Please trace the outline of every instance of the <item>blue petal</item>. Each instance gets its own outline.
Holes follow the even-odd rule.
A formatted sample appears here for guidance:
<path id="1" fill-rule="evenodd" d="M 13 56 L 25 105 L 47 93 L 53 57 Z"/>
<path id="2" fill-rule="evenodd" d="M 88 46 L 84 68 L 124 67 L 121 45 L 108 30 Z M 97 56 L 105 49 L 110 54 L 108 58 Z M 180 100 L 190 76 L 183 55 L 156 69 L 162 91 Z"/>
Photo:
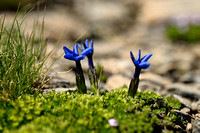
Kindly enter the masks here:
<path id="1" fill-rule="evenodd" d="M 133 62 L 136 67 L 140 67 L 139 64 L 140 64 L 139 61 L 135 60 L 133 61 L 135 62 Z"/>
<path id="2" fill-rule="evenodd" d="M 90 48 L 91 46 L 93 49 L 93 40 L 91 40 Z"/>
<path id="3" fill-rule="evenodd" d="M 149 55 L 145 55 L 141 60 L 141 62 L 145 62 L 149 60 L 148 59 L 153 55 L 151 54 L 147 54 Z"/>
<path id="4" fill-rule="evenodd" d="M 78 45 L 79 44 L 75 43 L 73 51 L 74 54 L 75 52 L 75 56 L 78 56 L 79 55 L 78 50 Z"/>
<path id="5" fill-rule="evenodd" d="M 85 49 L 87 48 L 87 47 L 84 41 L 82 41 L 82 43 Z"/>
<path id="6" fill-rule="evenodd" d="M 79 43 L 78 46 L 83 53 L 84 50 Z"/>
<path id="7" fill-rule="evenodd" d="M 150 66 L 151 65 L 147 62 L 143 62 L 139 64 L 139 67 L 143 69 L 148 69 Z"/>
<path id="8" fill-rule="evenodd" d="M 84 56 L 91 52 L 93 49 L 94 48 L 88 48 L 84 50 L 84 51 L 80 54 Z"/>
<path id="9" fill-rule="evenodd" d="M 86 57 L 82 55 L 78 55 L 80 56 L 75 57 L 75 61 L 79 61 L 85 58 Z"/>
<path id="10" fill-rule="evenodd" d="M 130 55 L 132 59 L 132 60 L 134 64 L 135 59 L 133 54 L 130 50 Z"/>
<path id="11" fill-rule="evenodd" d="M 141 57 L 141 51 L 140 49 L 138 55 L 137 60 L 139 61 Z"/>
<path id="12" fill-rule="evenodd" d="M 72 55 L 74 54 L 68 54 L 64 55 L 64 58 L 71 60 L 75 60 L 74 56 Z"/>
<path id="13" fill-rule="evenodd" d="M 87 38 L 85 41 L 85 42 L 87 49 L 89 47 L 88 40 Z"/>
<path id="14" fill-rule="evenodd" d="M 73 54 L 73 52 L 71 50 L 64 46 L 63 49 L 66 55 L 67 54 Z"/>

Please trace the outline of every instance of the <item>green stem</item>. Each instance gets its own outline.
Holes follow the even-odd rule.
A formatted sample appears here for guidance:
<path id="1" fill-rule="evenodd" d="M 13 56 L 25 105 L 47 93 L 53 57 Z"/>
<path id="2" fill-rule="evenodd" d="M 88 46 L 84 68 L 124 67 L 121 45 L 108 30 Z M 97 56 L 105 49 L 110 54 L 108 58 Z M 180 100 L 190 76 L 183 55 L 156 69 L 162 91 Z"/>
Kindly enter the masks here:
<path id="1" fill-rule="evenodd" d="M 91 89 L 94 94 L 99 94 L 98 86 L 98 82 L 97 78 L 96 71 L 95 67 L 93 68 L 90 67 L 88 70 L 88 74 L 91 86 Z"/>
<path id="2" fill-rule="evenodd" d="M 128 95 L 133 97 L 133 99 L 135 95 L 136 95 L 138 87 L 139 82 L 139 78 L 132 78 L 131 82 L 129 86 Z"/>
<path id="3" fill-rule="evenodd" d="M 83 73 L 83 72 L 80 61 L 76 61 L 76 68 L 75 72 L 76 78 L 76 82 L 78 90 L 78 92 L 83 94 L 87 93 L 87 89 L 85 83 L 85 79 Z"/>

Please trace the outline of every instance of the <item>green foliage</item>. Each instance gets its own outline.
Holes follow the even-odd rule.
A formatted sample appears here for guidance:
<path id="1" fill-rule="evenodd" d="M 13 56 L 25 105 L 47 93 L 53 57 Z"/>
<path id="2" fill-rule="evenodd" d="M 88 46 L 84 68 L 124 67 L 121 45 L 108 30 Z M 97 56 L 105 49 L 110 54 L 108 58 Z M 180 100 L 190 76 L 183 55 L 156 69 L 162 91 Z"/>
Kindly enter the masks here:
<path id="1" fill-rule="evenodd" d="M 105 83 L 107 79 L 107 77 L 104 72 L 103 69 L 102 65 L 98 63 L 96 69 L 97 78 L 100 79 L 101 82 Z"/>
<path id="2" fill-rule="evenodd" d="M 190 43 L 195 42 L 199 42 L 200 40 L 200 26 L 198 25 L 189 25 L 186 29 L 185 27 L 185 31 L 183 28 L 181 29 L 178 27 L 174 25 L 169 25 L 166 30 L 166 34 L 169 39 L 173 41 L 182 41 Z"/>
<path id="3" fill-rule="evenodd" d="M 175 99 L 171 96 L 170 96 L 165 99 L 165 100 L 169 107 L 176 109 L 180 109 L 181 105 L 181 103 L 179 101 Z"/>
<path id="4" fill-rule="evenodd" d="M 22 95 L 23 94 L 27 93 L 31 93 L 35 90 L 33 89 L 38 89 L 41 87 L 40 80 L 44 77 L 43 72 L 44 68 L 43 66 L 45 61 L 48 56 L 44 54 L 46 54 L 46 43 L 43 38 L 43 27 L 42 25 L 41 32 L 38 38 L 35 37 L 35 31 L 34 29 L 30 35 L 25 35 L 23 31 L 21 31 L 21 27 L 25 18 L 25 17 L 20 21 L 18 21 L 17 17 L 18 13 L 13 21 L 11 26 L 5 26 L 4 20 L 6 19 L 4 17 L 0 23 L 0 69 L 1 67 L 0 74 L 0 100 L 6 101 L 15 99 Z"/>
<path id="5" fill-rule="evenodd" d="M 170 101 L 165 99 L 158 95 L 153 92 L 140 92 L 139 90 L 134 99 L 131 97 L 127 96 L 127 89 L 120 88 L 113 91 L 105 93 L 101 93 L 100 95 L 80 94 L 71 92 L 67 92 L 55 94 L 53 91 L 47 94 L 40 94 L 36 96 L 30 95 L 24 95 L 15 101 L 7 103 L 0 107 L 0 132 L 18 132 L 22 133 L 29 132 L 96 132 L 151 132 L 159 128 L 163 128 L 162 121 L 165 121 L 166 124 L 173 127 L 174 123 L 181 122 L 179 117 L 170 110 L 174 108 L 168 105 Z M 117 120 L 119 124 L 118 128 L 111 127 L 108 123 L 109 118 L 113 118 Z M 163 113 L 165 115 L 161 117 Z"/>

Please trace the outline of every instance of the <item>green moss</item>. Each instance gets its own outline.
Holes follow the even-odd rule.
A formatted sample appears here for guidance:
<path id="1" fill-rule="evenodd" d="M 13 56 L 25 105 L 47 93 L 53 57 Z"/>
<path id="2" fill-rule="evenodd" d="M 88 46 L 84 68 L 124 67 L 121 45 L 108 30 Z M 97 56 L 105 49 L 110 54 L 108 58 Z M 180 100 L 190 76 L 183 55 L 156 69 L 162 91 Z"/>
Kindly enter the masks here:
<path id="1" fill-rule="evenodd" d="M 21 132 L 19 133 L 28 132 L 79 132 L 119 132 L 117 131 L 126 132 L 153 132 L 155 128 L 161 128 L 165 127 L 159 123 L 163 123 L 169 126 L 172 126 L 176 123 L 181 122 L 181 119 L 170 110 L 172 109 L 176 109 L 180 106 L 176 105 L 174 107 L 174 100 L 170 98 L 165 99 L 153 92 L 138 92 L 134 99 L 128 96 L 127 95 L 127 89 L 120 88 L 113 91 L 105 93 L 101 93 L 101 95 L 96 96 L 88 94 L 69 93 L 69 92 L 55 94 L 53 91 L 48 94 L 39 94 L 38 96 L 28 95 L 21 96 L 20 98 L 13 102 L 8 103 L 5 105 L 0 107 L 0 132 Z M 109 118 L 115 118 L 119 124 L 118 128 L 111 127 L 108 123 Z M 160 114 L 164 114 L 163 118 Z"/>

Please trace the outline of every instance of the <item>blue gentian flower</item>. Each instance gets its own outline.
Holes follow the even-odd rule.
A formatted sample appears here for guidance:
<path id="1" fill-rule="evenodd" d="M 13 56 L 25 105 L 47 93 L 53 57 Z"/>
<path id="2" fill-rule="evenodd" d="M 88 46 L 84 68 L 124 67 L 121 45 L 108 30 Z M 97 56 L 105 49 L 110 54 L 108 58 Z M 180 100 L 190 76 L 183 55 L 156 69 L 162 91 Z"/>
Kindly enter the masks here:
<path id="1" fill-rule="evenodd" d="M 94 69 L 93 59 L 93 40 L 90 41 L 90 47 L 89 44 L 88 39 L 86 39 L 84 43 L 84 41 L 82 41 L 84 48 L 84 49 L 79 45 L 78 45 L 81 50 L 84 51 L 85 48 L 85 50 L 90 48 L 91 49 L 92 49 L 90 52 L 88 52 L 86 56 L 87 56 L 88 60 L 88 64 L 90 68 Z"/>
<path id="2" fill-rule="evenodd" d="M 87 38 L 84 43 L 84 41 L 82 41 L 82 43 L 84 47 L 83 49 L 80 45 L 78 45 L 81 50 L 83 51 L 88 49 L 92 49 L 90 52 L 88 52 L 86 56 L 87 56 L 88 60 L 88 65 L 89 67 L 88 72 L 88 76 L 90 81 L 91 87 L 91 89 L 94 94 L 98 94 L 99 92 L 98 85 L 98 81 L 96 73 L 96 71 L 95 67 L 93 63 L 93 50 L 94 50 L 93 47 L 93 40 L 90 41 L 90 45 L 89 47 L 89 42 Z"/>
<path id="3" fill-rule="evenodd" d="M 152 54 L 145 55 L 142 59 L 141 56 L 141 50 L 139 50 L 138 56 L 136 60 L 135 58 L 131 51 L 130 50 L 130 55 L 133 62 L 136 68 L 135 67 L 135 72 L 134 76 L 135 78 L 139 78 L 139 76 L 141 69 L 148 69 L 150 66 L 151 65 L 147 62 L 152 55 Z"/>
<path id="4" fill-rule="evenodd" d="M 80 93 L 87 93 L 87 89 L 85 83 L 85 79 L 83 73 L 83 72 L 80 61 L 85 58 L 86 55 L 92 51 L 92 48 L 90 48 L 83 50 L 81 54 L 79 55 L 78 49 L 78 45 L 77 42 L 74 46 L 74 47 L 73 51 L 72 51 L 66 47 L 64 45 L 63 49 L 65 53 L 64 58 L 75 61 L 76 63 L 75 76 L 76 74 L 76 82 L 79 94 Z"/>
<path id="5" fill-rule="evenodd" d="M 133 78 L 131 80 L 131 84 L 130 82 L 129 88 L 128 95 L 134 97 L 137 91 L 139 83 L 139 76 L 142 68 L 143 69 L 148 69 L 150 66 L 151 65 L 147 62 L 152 55 L 152 54 L 145 55 L 142 59 L 141 56 L 141 50 L 139 50 L 139 53 L 137 59 L 135 59 L 135 58 L 131 51 L 130 50 L 130 55 L 133 62 L 135 66 L 135 72 Z"/>
<path id="6" fill-rule="evenodd" d="M 64 58 L 71 60 L 78 61 L 79 61 L 85 58 L 85 56 L 93 50 L 94 49 L 90 48 L 83 50 L 81 54 L 79 55 L 78 49 L 78 45 L 77 42 L 74 46 L 74 47 L 73 51 L 72 51 L 66 47 L 64 45 L 63 49 L 65 52 Z"/>

